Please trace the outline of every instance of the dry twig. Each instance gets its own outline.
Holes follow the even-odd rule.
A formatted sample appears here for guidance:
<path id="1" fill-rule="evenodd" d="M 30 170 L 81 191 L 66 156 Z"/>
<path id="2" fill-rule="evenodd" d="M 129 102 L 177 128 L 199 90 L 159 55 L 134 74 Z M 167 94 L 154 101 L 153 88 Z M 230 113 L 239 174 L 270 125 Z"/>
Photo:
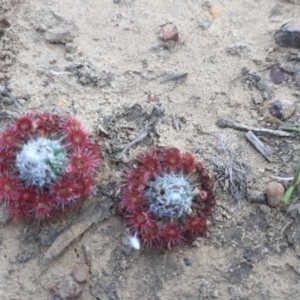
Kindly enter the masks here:
<path id="1" fill-rule="evenodd" d="M 256 149 L 270 162 L 271 162 L 271 152 L 269 148 L 265 145 L 263 144 L 261 140 L 260 140 L 254 135 L 252 131 L 248 131 L 246 134 L 246 137 L 247 139 L 254 147 Z"/>
<path id="2" fill-rule="evenodd" d="M 163 111 L 159 108 L 158 108 L 153 111 L 154 119 L 150 122 L 145 125 L 144 130 L 138 137 L 125 146 L 125 147 L 119 155 L 117 155 L 117 159 L 120 160 L 131 147 L 136 144 L 140 142 L 148 136 L 154 129 L 155 124 L 160 121 L 162 116 Z"/>
<path id="3" fill-rule="evenodd" d="M 178 74 L 170 74 L 165 77 L 160 83 L 166 83 L 172 81 L 176 82 L 177 83 L 182 81 L 186 78 L 189 73 L 180 73 Z"/>
<path id="4" fill-rule="evenodd" d="M 250 126 L 249 126 L 239 123 L 234 122 L 234 121 L 221 118 L 217 121 L 216 125 L 221 128 L 231 128 L 244 131 L 251 131 L 259 135 L 268 135 L 284 137 L 295 137 L 295 134 L 279 130 L 275 130 L 264 128 L 258 128 Z"/>

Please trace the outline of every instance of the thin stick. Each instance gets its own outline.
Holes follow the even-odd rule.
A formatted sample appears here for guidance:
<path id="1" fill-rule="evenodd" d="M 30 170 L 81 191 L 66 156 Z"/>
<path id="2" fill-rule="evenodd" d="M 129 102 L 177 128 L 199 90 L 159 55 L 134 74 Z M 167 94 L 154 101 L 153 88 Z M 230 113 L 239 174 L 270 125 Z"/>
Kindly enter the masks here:
<path id="1" fill-rule="evenodd" d="M 146 138 L 149 133 L 149 127 L 148 129 L 146 125 L 145 130 L 140 136 L 139 136 L 131 142 L 128 144 L 126 146 L 122 151 L 117 157 L 117 159 L 121 159 L 124 156 L 128 149 L 137 143 L 141 142 L 144 138 Z"/>
<path id="2" fill-rule="evenodd" d="M 293 179 L 293 177 L 283 177 L 271 176 L 271 178 L 281 181 L 289 181 Z"/>
<path id="3" fill-rule="evenodd" d="M 265 145 L 254 135 L 252 131 L 248 131 L 246 134 L 246 137 L 249 142 L 266 158 L 270 163 L 271 161 L 271 152 L 269 148 Z"/>
<path id="4" fill-rule="evenodd" d="M 296 274 L 300 276 L 300 272 L 292 265 L 288 263 L 286 265 L 293 270 Z"/>
<path id="5" fill-rule="evenodd" d="M 288 222 L 282 229 L 280 233 L 282 235 L 289 225 L 290 225 L 295 221 L 293 220 L 292 220 Z"/>
<path id="6" fill-rule="evenodd" d="M 295 137 L 295 134 L 279 130 L 275 130 L 264 128 L 258 128 L 250 126 L 245 125 L 240 123 L 237 123 L 231 120 L 223 119 L 223 118 L 218 120 L 216 124 L 218 127 L 225 128 L 231 128 L 244 131 L 251 131 L 259 135 L 268 135 L 284 137 Z"/>
<path id="7" fill-rule="evenodd" d="M 161 120 L 163 111 L 162 109 L 158 107 L 153 109 L 152 114 L 155 117 L 148 123 L 150 124 L 146 123 L 144 132 L 138 136 L 138 137 L 128 144 L 125 147 L 120 154 L 115 158 L 120 159 L 124 156 L 128 149 L 137 143 L 142 141 L 145 138 L 153 131 L 156 124 L 158 122 Z"/>
<path id="8" fill-rule="evenodd" d="M 179 126 L 178 121 L 176 116 L 175 113 L 172 113 L 171 115 L 173 123 L 173 125 L 175 128 L 178 133 L 180 129 Z"/>
<path id="9" fill-rule="evenodd" d="M 178 81 L 186 78 L 189 73 L 180 73 L 178 74 L 170 74 L 165 77 L 160 83 L 166 83 L 170 81 Z"/>
<path id="10" fill-rule="evenodd" d="M 62 75 L 74 75 L 70 72 L 62 71 L 56 71 L 51 69 L 50 71 L 49 69 L 49 72 L 50 74 L 55 76 Z"/>

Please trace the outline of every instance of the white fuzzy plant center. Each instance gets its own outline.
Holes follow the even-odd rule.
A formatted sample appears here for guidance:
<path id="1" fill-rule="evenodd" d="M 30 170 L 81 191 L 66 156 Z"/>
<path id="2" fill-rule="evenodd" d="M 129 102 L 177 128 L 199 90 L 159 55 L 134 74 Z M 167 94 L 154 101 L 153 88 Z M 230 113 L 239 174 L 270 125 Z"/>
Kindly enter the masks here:
<path id="1" fill-rule="evenodd" d="M 43 138 L 39 138 L 36 140 L 30 140 L 23 146 L 22 150 L 16 157 L 16 165 L 19 171 L 19 175 L 20 179 L 31 185 L 43 186 L 49 184 L 54 179 L 62 175 L 68 162 L 67 154 L 65 149 L 59 141 L 55 140 L 51 140 Z"/>
<path id="2" fill-rule="evenodd" d="M 177 219 L 179 218 L 189 211 L 191 206 L 193 197 L 194 197 L 191 185 L 182 175 L 178 174 L 166 174 L 161 177 L 157 176 L 155 180 L 149 183 L 150 187 L 146 195 L 148 201 L 150 205 L 149 209 L 154 215 L 160 218 L 164 218 Z"/>

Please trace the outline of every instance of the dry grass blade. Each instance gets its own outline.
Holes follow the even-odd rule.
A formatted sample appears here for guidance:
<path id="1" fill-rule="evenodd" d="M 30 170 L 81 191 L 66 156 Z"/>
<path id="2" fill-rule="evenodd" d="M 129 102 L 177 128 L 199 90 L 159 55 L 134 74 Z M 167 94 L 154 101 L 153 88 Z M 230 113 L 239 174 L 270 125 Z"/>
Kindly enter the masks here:
<path id="1" fill-rule="evenodd" d="M 233 149 L 229 147 L 226 140 L 221 133 L 218 136 L 218 146 L 217 148 L 218 156 L 214 156 L 212 159 L 213 170 L 216 175 L 216 179 L 215 188 L 221 185 L 225 186 L 225 180 L 228 180 L 229 182 L 230 193 L 232 197 L 232 200 L 236 201 L 240 208 L 242 201 L 247 195 L 247 191 L 248 167 L 245 162 L 246 158 L 241 158 Z"/>

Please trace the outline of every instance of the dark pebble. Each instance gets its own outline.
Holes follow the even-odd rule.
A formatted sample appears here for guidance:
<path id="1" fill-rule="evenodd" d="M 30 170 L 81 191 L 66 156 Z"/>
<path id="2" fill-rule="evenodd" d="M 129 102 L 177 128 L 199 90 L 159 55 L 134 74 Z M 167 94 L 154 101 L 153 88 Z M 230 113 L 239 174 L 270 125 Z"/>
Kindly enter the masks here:
<path id="1" fill-rule="evenodd" d="M 0 19 L 0 28 L 2 29 L 6 29 L 10 27 L 11 25 L 6 19 L 2 19 L 1 21 Z"/>
<path id="2" fill-rule="evenodd" d="M 294 20 L 290 22 L 287 22 L 289 23 L 283 25 L 278 31 L 275 36 L 276 41 L 280 46 L 285 47 L 291 47 L 300 49 L 300 21 L 298 20 Z"/>
<path id="3" fill-rule="evenodd" d="M 286 76 L 282 70 L 282 69 L 279 68 L 275 66 L 275 67 L 272 68 L 270 72 L 270 77 L 272 81 L 274 84 L 278 85 L 285 81 L 286 80 Z"/>
<path id="4" fill-rule="evenodd" d="M 186 266 L 191 266 L 192 264 L 192 260 L 186 257 L 183 259 Z"/>

